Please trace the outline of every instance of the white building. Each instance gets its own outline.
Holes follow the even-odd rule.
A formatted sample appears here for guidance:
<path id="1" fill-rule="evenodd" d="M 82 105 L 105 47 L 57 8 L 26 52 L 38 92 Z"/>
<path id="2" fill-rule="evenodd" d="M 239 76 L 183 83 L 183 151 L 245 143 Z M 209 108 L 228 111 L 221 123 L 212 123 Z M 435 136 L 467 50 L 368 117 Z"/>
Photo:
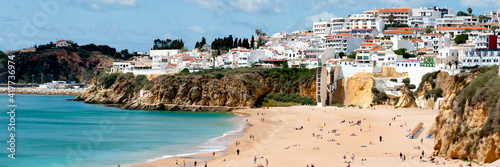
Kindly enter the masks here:
<path id="1" fill-rule="evenodd" d="M 321 20 L 318 22 L 314 22 L 313 25 L 313 33 L 321 37 L 325 37 L 323 36 L 328 35 L 331 33 L 331 26 L 329 22 L 322 22 Z"/>
<path id="2" fill-rule="evenodd" d="M 179 54 L 180 52 L 181 51 L 176 49 L 174 50 L 150 50 L 150 55 L 152 58 L 152 69 L 153 71 L 157 71 L 160 73 L 167 68 L 169 61 L 169 59 Z M 163 72 L 164 73 L 167 71 Z"/>
<path id="3" fill-rule="evenodd" d="M 55 47 L 68 47 L 72 45 L 73 44 L 75 43 L 71 40 L 58 40 L 55 45 L 57 46 Z"/>
<path id="4" fill-rule="evenodd" d="M 379 44 L 371 43 L 363 43 L 365 44 L 361 44 L 359 49 L 355 50 L 357 51 L 356 59 L 356 63 L 358 67 L 372 67 L 376 65 L 376 62 L 378 58 L 378 51 L 380 50 L 384 50 L 383 47 L 378 45 Z"/>
<path id="5" fill-rule="evenodd" d="M 474 16 L 457 16 L 454 14 L 445 14 L 443 17 L 438 19 L 436 25 L 438 27 L 452 27 L 469 26 L 473 26 L 477 25 L 478 21 L 478 18 Z"/>
<path id="6" fill-rule="evenodd" d="M 470 69 L 477 68 L 481 66 L 483 66 L 500 65 L 500 51 L 496 50 L 489 50 L 491 51 L 485 50 L 482 51 L 478 50 L 473 50 L 466 52 L 466 56 L 461 62 L 461 68 L 466 69 Z"/>
<path id="7" fill-rule="evenodd" d="M 355 14 L 351 16 L 348 16 L 348 18 L 347 22 L 348 22 L 347 26 L 347 30 L 360 29 L 374 29 L 378 32 L 383 32 L 385 26 L 384 22 L 374 15 L 372 14 Z"/>
<path id="8" fill-rule="evenodd" d="M 435 63 L 436 63 L 436 67 L 443 69 L 449 68 L 449 62 L 454 63 L 454 61 L 458 61 L 459 53 L 459 51 L 458 50 L 451 47 L 447 47 L 449 48 L 444 48 L 439 50 L 437 55 L 436 58 L 437 59 Z"/>
<path id="9" fill-rule="evenodd" d="M 411 26 L 418 25 L 418 27 L 422 28 L 435 27 L 437 22 L 437 20 L 441 18 L 441 13 L 443 13 L 439 11 L 435 8 L 413 8 L 409 17 L 408 18 L 408 25 Z"/>
<path id="10" fill-rule="evenodd" d="M 412 9 L 410 8 L 394 8 L 390 9 L 376 9 L 369 11 L 362 12 L 365 14 L 373 14 L 381 18 L 385 25 L 386 24 L 408 24 L 408 18 L 410 15 Z M 391 22 L 389 19 L 390 14 L 394 16 L 394 19 L 392 23 Z"/>
<path id="11" fill-rule="evenodd" d="M 363 42 L 363 40 L 352 36 L 353 35 L 347 34 L 340 34 L 336 35 L 332 36 L 334 37 L 328 38 L 326 40 L 326 48 L 334 49 L 332 50 L 336 54 L 337 54 L 341 52 L 345 53 L 346 55 L 352 52 L 360 46 Z"/>

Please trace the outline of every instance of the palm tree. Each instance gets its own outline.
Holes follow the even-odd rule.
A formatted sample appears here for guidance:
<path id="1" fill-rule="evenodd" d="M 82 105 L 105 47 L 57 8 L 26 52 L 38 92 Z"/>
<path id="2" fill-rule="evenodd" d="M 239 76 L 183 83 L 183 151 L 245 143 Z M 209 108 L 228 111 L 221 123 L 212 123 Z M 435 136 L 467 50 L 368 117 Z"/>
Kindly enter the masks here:
<path id="1" fill-rule="evenodd" d="M 449 66 L 450 70 L 453 64 L 450 60 L 447 64 Z"/>
<path id="2" fill-rule="evenodd" d="M 472 15 L 472 11 L 474 11 L 469 7 L 468 6 L 467 11 L 469 14 L 470 15 Z"/>
<path id="3" fill-rule="evenodd" d="M 453 63 L 455 66 L 457 70 L 458 68 L 458 66 L 460 62 L 458 60 L 454 60 Z"/>
<path id="4" fill-rule="evenodd" d="M 390 14 L 388 17 L 389 22 L 392 24 L 393 24 L 395 17 L 394 15 Z"/>

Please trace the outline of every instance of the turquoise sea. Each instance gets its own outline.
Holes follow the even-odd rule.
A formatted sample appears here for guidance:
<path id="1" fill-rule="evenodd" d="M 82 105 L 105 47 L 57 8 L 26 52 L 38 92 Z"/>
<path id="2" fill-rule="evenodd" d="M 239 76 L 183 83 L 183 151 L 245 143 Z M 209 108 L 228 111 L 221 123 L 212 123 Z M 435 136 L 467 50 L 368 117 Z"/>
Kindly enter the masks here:
<path id="1" fill-rule="evenodd" d="M 127 165 L 140 163 L 178 155 L 221 150 L 231 142 L 229 137 L 222 137 L 228 134 L 233 134 L 242 129 L 243 118 L 231 113 L 206 113 L 130 110 L 125 110 L 103 105 L 87 104 L 80 102 L 65 100 L 74 97 L 66 96 L 16 95 L 16 104 L 18 105 L 15 116 L 16 120 L 16 156 L 15 160 L 8 158 L 8 145 L 9 135 L 8 126 L 10 117 L 7 113 L 8 96 L 0 93 L 0 105 L 2 109 L 0 116 L 0 167 L 49 167 L 76 166 L 87 167 Z"/>

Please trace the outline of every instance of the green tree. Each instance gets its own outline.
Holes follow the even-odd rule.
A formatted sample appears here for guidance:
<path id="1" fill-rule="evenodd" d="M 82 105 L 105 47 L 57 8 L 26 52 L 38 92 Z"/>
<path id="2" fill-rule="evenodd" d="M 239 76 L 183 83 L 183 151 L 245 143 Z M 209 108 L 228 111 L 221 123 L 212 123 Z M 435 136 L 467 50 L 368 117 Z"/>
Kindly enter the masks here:
<path id="1" fill-rule="evenodd" d="M 351 52 L 352 53 L 347 56 L 347 57 L 351 59 L 356 59 L 356 55 L 357 53 L 358 52 L 355 51 Z"/>
<path id="2" fill-rule="evenodd" d="M 461 35 L 457 35 L 454 40 L 456 44 L 462 44 L 466 43 L 466 42 L 468 39 L 468 34 L 459 34 Z"/>
<path id="3" fill-rule="evenodd" d="M 472 15 L 473 10 L 469 7 L 468 6 L 467 11 L 469 14 L 470 15 Z"/>
<path id="4" fill-rule="evenodd" d="M 447 64 L 449 66 L 450 70 L 453 64 L 450 60 Z"/>
<path id="5" fill-rule="evenodd" d="M 195 45 L 195 48 L 200 48 L 199 44 L 201 44 L 197 41 Z"/>
<path id="6" fill-rule="evenodd" d="M 395 24 L 394 23 L 395 16 L 391 14 L 388 16 L 389 23 L 390 22 L 391 24 Z"/>
<path id="7" fill-rule="evenodd" d="M 287 69 L 288 67 L 288 62 L 289 61 L 285 60 L 282 67 L 283 69 Z"/>
<path id="8" fill-rule="evenodd" d="M 455 66 L 457 70 L 460 62 L 458 60 L 454 60 L 453 63 Z"/>
<path id="9" fill-rule="evenodd" d="M 0 49 L 0 60 L 3 59 L 4 59 L 8 58 L 6 54 L 2 51 Z"/>
<path id="10" fill-rule="evenodd" d="M 365 42 L 366 41 L 370 39 L 372 38 L 368 35 L 365 35 L 364 38 Z"/>
<path id="11" fill-rule="evenodd" d="M 253 34 L 251 40 L 250 46 L 251 44 L 251 48 L 252 48 L 256 47 L 254 45 L 255 42 Z"/>
<path id="12" fill-rule="evenodd" d="M 499 29 L 499 26 L 494 25 L 490 27 L 490 31 L 494 33 L 498 30 L 496 29 Z"/>
<path id="13" fill-rule="evenodd" d="M 340 52 L 339 55 L 340 58 L 342 59 L 345 55 L 345 53 L 344 52 Z"/>
<path id="14" fill-rule="evenodd" d="M 456 15 L 459 16 L 468 16 L 470 15 L 462 11 L 459 11 L 459 13 L 458 11 Z"/>
<path id="15" fill-rule="evenodd" d="M 430 34 L 428 33 L 432 33 L 432 30 L 429 28 L 428 27 L 425 31 L 425 33 Z"/>
<path id="16" fill-rule="evenodd" d="M 406 77 L 408 78 L 403 79 L 402 82 L 407 86 L 409 86 L 411 81 L 410 82 L 410 78 Z"/>

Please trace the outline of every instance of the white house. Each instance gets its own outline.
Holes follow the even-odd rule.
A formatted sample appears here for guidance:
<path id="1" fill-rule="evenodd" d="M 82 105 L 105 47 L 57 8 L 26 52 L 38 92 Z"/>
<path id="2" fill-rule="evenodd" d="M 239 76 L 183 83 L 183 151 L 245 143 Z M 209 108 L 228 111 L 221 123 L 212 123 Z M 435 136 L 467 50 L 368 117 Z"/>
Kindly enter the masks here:
<path id="1" fill-rule="evenodd" d="M 169 59 L 179 54 L 180 52 L 181 51 L 176 49 L 174 50 L 150 50 L 150 55 L 152 58 L 152 70 L 157 72 L 158 73 L 164 73 L 167 71 L 163 72 L 161 72 L 165 70 L 168 65 Z"/>

